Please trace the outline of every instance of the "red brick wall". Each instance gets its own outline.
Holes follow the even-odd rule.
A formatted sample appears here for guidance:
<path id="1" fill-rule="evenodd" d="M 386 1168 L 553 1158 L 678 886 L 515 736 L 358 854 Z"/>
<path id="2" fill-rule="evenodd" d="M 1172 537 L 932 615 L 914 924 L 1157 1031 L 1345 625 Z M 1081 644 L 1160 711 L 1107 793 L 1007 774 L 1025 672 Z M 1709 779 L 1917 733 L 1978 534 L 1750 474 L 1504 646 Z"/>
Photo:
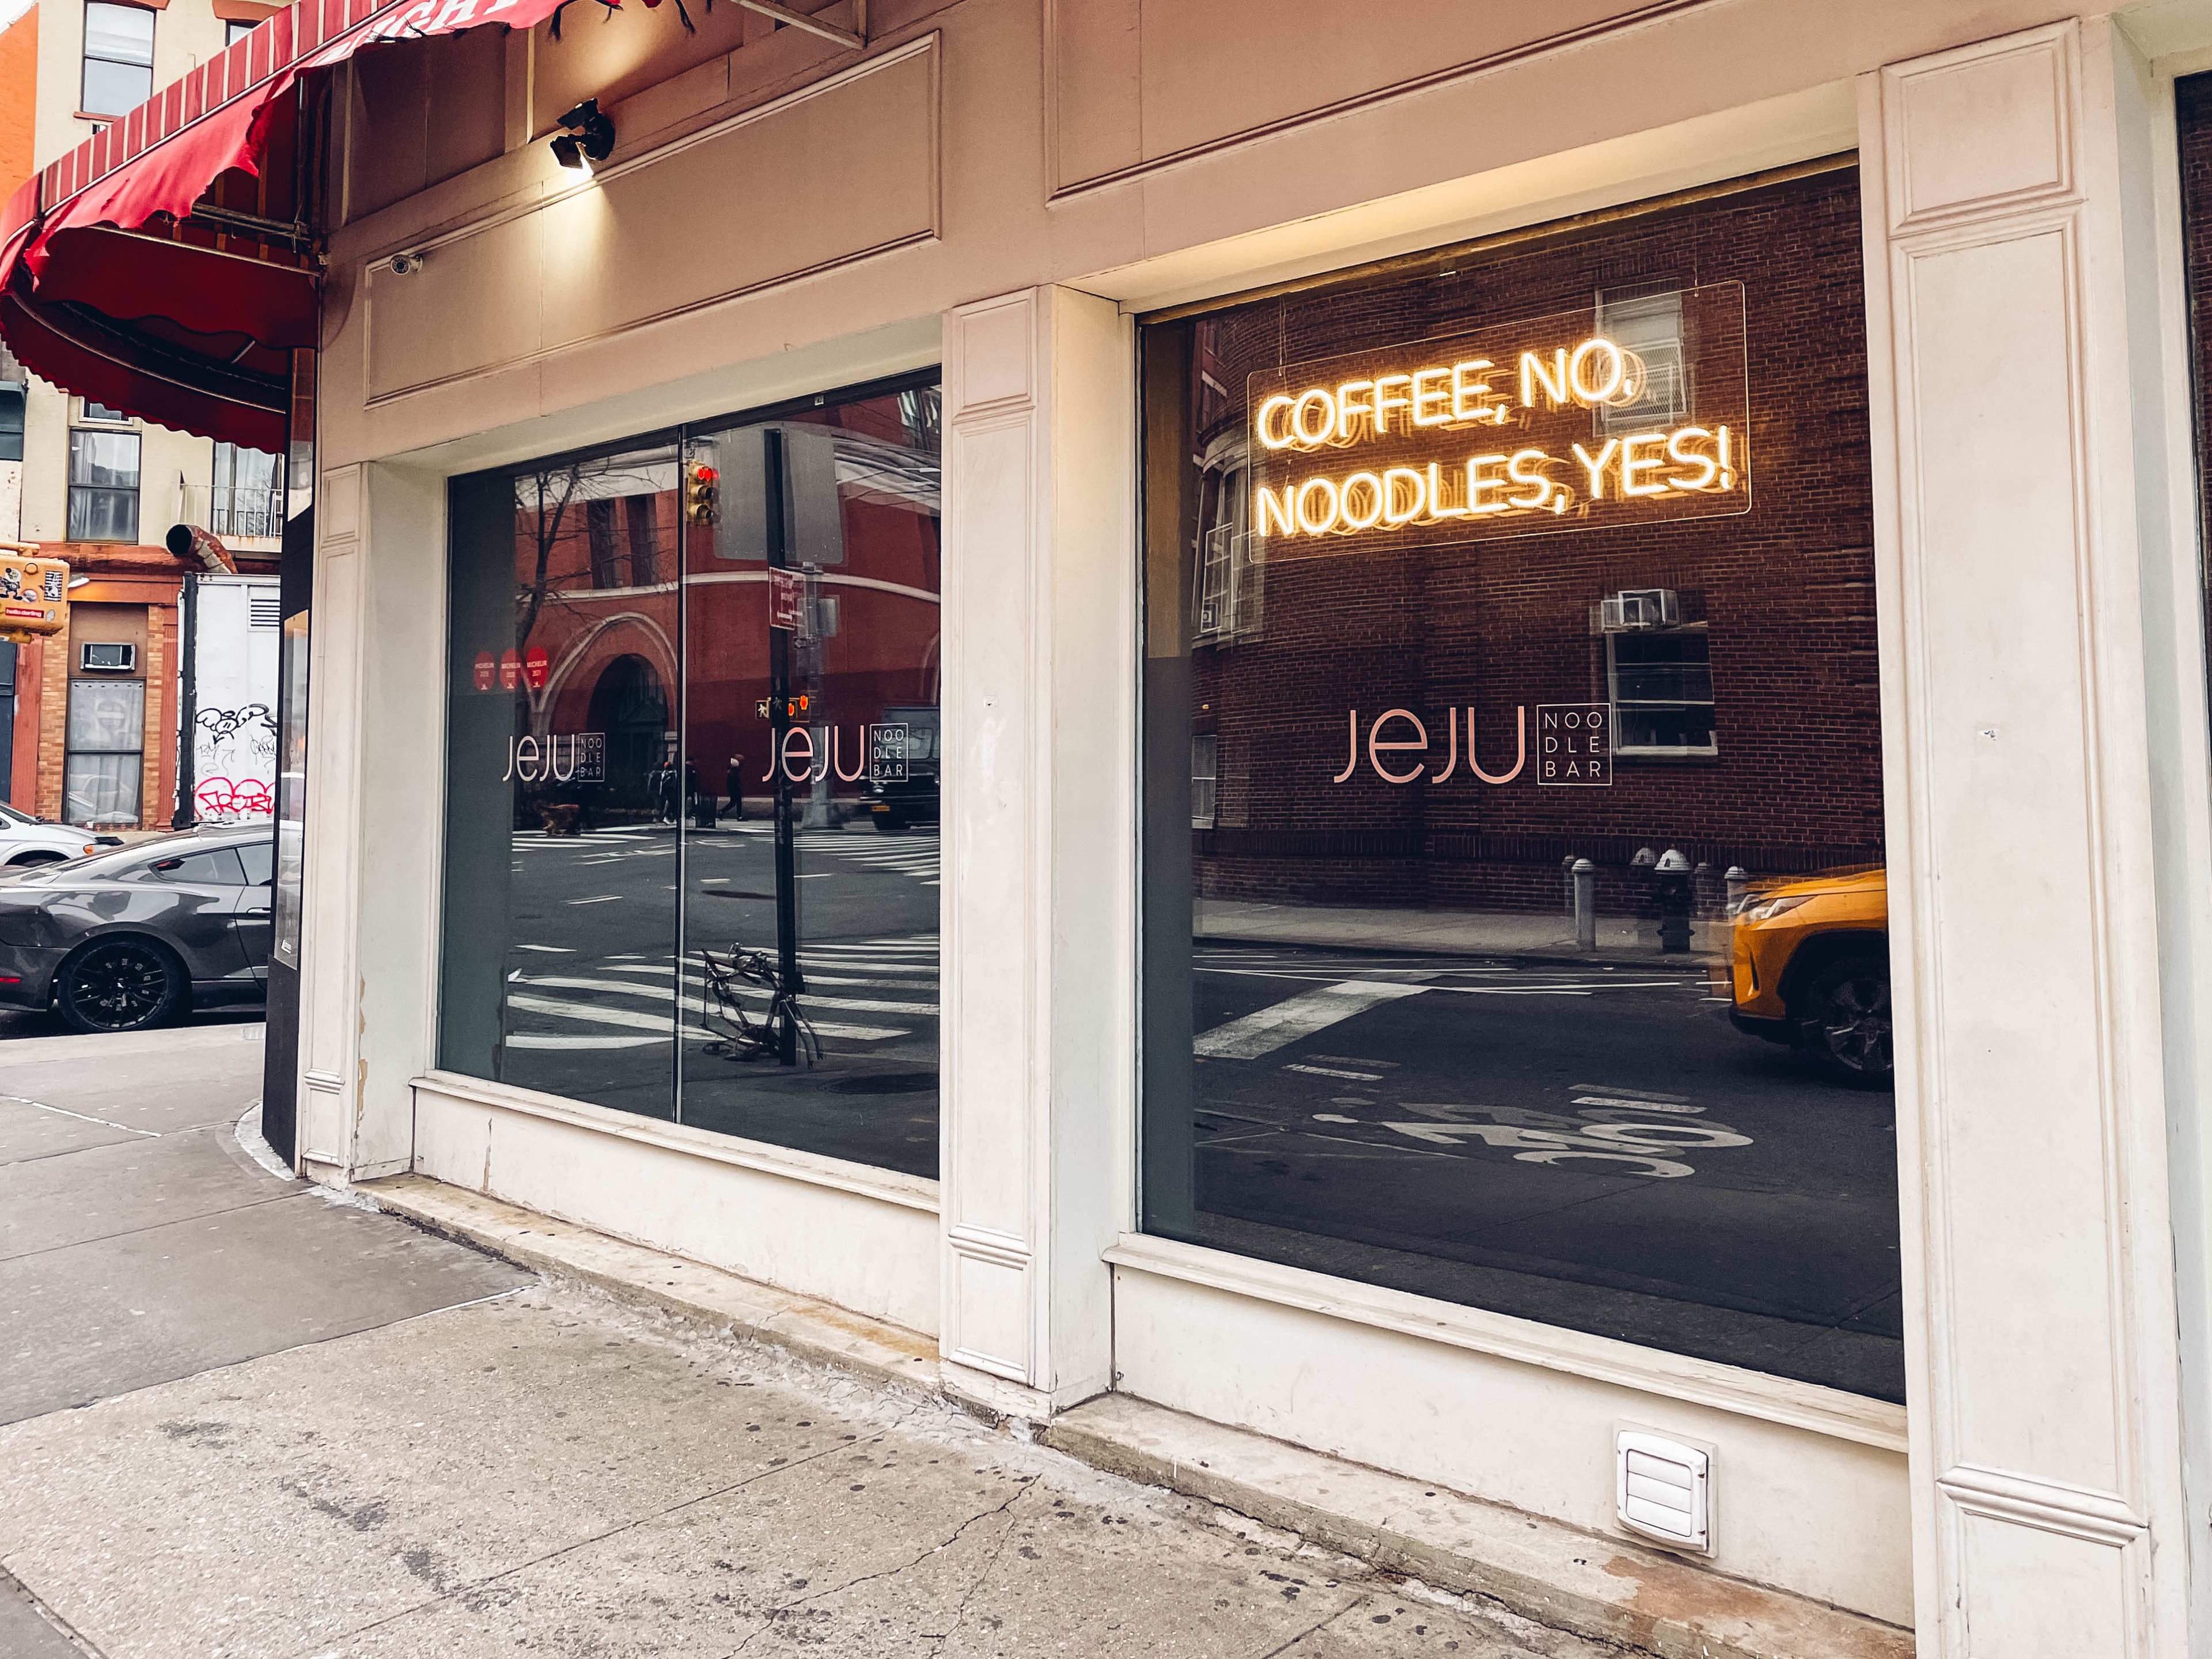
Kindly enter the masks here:
<path id="1" fill-rule="evenodd" d="M 1194 653 L 1194 719 L 1218 733 L 1218 827 L 1197 837 L 1202 890 L 1212 895 L 1548 908 L 1560 903 L 1559 860 L 1571 854 L 1620 867 L 1643 845 L 1765 874 L 1880 861 L 1883 836 L 1863 290 L 1856 173 L 1820 175 L 1570 236 L 1465 258 L 1449 273 L 1261 301 L 1198 325 L 1200 446 L 1243 422 L 1245 376 L 1255 368 L 1589 307 L 1597 290 L 1657 282 L 1686 287 L 1734 280 L 1745 286 L 1753 506 L 1742 515 L 1546 534 L 1402 552 L 1354 550 L 1269 565 L 1259 638 Z M 1603 594 L 1670 586 L 1708 620 L 1718 755 L 1714 760 L 1620 759 L 1610 789 L 1538 788 L 1533 763 L 1513 784 L 1490 787 L 1467 778 L 1464 732 L 1458 774 L 1443 784 L 1389 785 L 1365 767 L 1342 786 L 1348 711 L 1409 708 L 1428 719 L 1440 769 L 1444 709 L 1474 708 L 1486 767 L 1511 763 L 1516 705 L 1534 706 L 1605 697 L 1603 643 L 1589 632 L 1588 609 Z"/>

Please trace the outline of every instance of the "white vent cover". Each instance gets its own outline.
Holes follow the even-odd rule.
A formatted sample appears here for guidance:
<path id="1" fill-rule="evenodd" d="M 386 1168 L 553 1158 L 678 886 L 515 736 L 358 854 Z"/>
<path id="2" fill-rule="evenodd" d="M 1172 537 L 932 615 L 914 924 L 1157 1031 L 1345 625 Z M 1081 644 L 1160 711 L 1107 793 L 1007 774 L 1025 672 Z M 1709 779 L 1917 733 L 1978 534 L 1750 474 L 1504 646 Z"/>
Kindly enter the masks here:
<path id="1" fill-rule="evenodd" d="M 1705 1451 L 1680 1442 L 1644 1432 L 1621 1430 L 1616 1431 L 1617 1507 L 1619 1522 L 1632 1531 L 1670 1545 L 1705 1553 L 1711 1552 L 1710 1456 Z"/>

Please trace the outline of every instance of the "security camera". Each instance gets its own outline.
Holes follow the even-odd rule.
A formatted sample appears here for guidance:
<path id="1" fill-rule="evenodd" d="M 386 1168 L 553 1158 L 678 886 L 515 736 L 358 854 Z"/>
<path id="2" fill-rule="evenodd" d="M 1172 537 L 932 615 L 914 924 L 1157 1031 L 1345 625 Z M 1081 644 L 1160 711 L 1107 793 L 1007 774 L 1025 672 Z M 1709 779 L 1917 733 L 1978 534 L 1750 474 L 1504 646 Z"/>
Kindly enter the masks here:
<path id="1" fill-rule="evenodd" d="M 402 252 L 392 256 L 389 264 L 392 274 L 403 276 L 413 274 L 420 270 L 425 262 L 426 256 L 420 252 Z"/>

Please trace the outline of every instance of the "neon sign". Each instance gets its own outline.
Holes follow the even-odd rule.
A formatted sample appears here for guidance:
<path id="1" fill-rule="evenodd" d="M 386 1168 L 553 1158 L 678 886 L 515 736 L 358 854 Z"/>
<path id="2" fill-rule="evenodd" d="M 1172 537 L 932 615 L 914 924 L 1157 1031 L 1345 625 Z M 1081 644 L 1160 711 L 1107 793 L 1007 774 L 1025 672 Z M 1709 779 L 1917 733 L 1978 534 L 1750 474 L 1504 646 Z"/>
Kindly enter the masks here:
<path id="1" fill-rule="evenodd" d="M 1730 282 L 1641 298 L 1608 315 L 1601 307 L 1256 372 L 1248 378 L 1252 486 L 1249 523 L 1272 560 L 1377 547 L 1407 547 L 1560 529 L 1590 529 L 1747 512 L 1750 502 L 1743 289 Z"/>

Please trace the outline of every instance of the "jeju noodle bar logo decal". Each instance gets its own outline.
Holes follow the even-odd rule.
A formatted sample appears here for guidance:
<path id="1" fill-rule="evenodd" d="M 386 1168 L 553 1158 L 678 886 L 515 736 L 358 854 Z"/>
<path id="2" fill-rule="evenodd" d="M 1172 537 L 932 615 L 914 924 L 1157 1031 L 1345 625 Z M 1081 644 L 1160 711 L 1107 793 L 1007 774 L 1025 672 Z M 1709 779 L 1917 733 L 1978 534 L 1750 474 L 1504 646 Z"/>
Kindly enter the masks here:
<path id="1" fill-rule="evenodd" d="M 1751 504 L 1743 288 L 1731 282 L 1594 305 L 1587 309 L 1263 370 L 1248 377 L 1253 486 L 1249 525 L 1271 561 L 1369 549 L 1392 550 L 1558 530 L 1611 528 L 1746 512 Z"/>

